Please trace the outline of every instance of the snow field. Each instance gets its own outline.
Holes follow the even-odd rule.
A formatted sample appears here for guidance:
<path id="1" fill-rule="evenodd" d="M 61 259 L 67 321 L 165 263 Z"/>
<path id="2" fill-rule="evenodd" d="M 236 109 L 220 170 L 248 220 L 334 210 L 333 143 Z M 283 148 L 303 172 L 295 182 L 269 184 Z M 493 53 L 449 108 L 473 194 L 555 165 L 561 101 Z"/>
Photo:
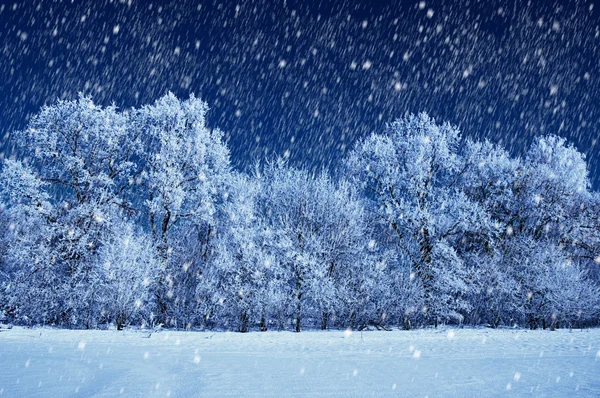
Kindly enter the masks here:
<path id="1" fill-rule="evenodd" d="M 149 335 L 142 331 L 93 331 L 15 328 L 0 331 L 0 395 L 11 397 L 52 397 L 169 396 L 173 397 L 312 396 L 363 397 L 369 396 L 462 397 L 505 396 L 600 396 L 600 329 L 544 331 L 475 329 L 450 329 L 380 332 L 358 332 L 342 331 L 293 333 L 289 332 L 248 333 L 163 331 Z"/>

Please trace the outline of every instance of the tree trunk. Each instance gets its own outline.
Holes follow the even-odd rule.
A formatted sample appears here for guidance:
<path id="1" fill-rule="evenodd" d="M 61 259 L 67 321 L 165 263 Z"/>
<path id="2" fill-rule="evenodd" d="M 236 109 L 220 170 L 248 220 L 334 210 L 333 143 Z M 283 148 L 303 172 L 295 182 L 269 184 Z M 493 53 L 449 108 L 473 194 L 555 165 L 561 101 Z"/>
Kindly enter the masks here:
<path id="1" fill-rule="evenodd" d="M 295 332 L 299 333 L 301 330 L 301 305 L 300 296 L 302 295 L 298 295 L 297 308 L 296 321 Z"/>
<path id="2" fill-rule="evenodd" d="M 122 313 L 118 313 L 115 319 L 115 321 L 117 326 L 117 330 L 122 331 L 125 323 L 125 315 Z"/>
<path id="3" fill-rule="evenodd" d="M 159 291 L 155 294 L 157 301 L 157 313 L 156 320 L 159 324 L 161 323 L 166 326 L 167 318 L 166 319 L 167 308 L 166 304 L 160 291 L 162 288 L 163 280 L 162 276 L 158 282 L 162 285 L 158 287 Z"/>
<path id="4" fill-rule="evenodd" d="M 350 315 L 350 324 L 349 326 L 351 330 L 354 330 L 355 326 L 356 316 L 356 312 L 354 311 L 352 311 Z"/>
<path id="5" fill-rule="evenodd" d="M 168 272 L 169 256 L 167 234 L 169 222 L 171 216 L 168 210 L 166 215 L 162 222 L 161 233 L 161 240 L 157 247 L 158 255 L 161 263 L 161 267 L 159 274 L 157 290 L 155 294 L 157 299 L 157 322 L 167 326 L 168 318 L 167 313 L 168 307 L 167 309 L 168 286 L 165 286 L 167 280 L 166 276 Z"/>
<path id="6" fill-rule="evenodd" d="M 261 332 L 266 332 L 267 330 L 267 326 L 266 321 L 263 313 L 261 316 L 260 323 L 259 327 Z"/>
<path id="7" fill-rule="evenodd" d="M 248 332 L 248 328 L 249 318 L 246 311 L 243 311 L 240 318 L 241 321 L 240 330 L 241 333 L 246 333 Z"/>
<path id="8" fill-rule="evenodd" d="M 327 330 L 328 326 L 329 315 L 328 312 L 324 311 L 323 313 L 322 311 L 321 329 L 322 330 Z"/>
<path id="9" fill-rule="evenodd" d="M 296 314 L 296 323 L 295 330 L 297 333 L 301 331 L 301 299 L 303 294 L 302 291 L 302 280 L 300 276 L 301 275 L 297 275 L 296 280 L 296 298 L 297 302 L 296 305 L 297 305 L 296 309 L 297 313 Z"/>
<path id="10" fill-rule="evenodd" d="M 431 267 L 433 246 L 430 240 L 430 235 L 427 227 L 423 227 L 421 231 L 420 244 L 420 250 L 421 262 L 417 267 L 417 274 L 422 282 L 425 294 L 425 304 L 428 313 L 427 317 L 429 322 L 433 322 L 437 329 L 438 324 L 437 313 L 433 309 L 434 294 L 433 293 L 433 273 Z"/>
<path id="11" fill-rule="evenodd" d="M 411 328 L 411 323 L 409 318 L 407 317 L 409 316 L 405 316 L 403 322 L 403 326 L 404 330 L 410 330 Z"/>

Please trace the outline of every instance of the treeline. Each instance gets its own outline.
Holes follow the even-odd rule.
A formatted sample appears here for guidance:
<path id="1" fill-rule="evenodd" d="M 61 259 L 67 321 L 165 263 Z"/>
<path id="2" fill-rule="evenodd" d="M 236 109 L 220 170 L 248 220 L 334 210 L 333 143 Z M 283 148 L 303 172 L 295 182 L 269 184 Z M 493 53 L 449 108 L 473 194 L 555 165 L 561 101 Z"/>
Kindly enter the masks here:
<path id="1" fill-rule="evenodd" d="M 455 126 L 437 123 L 423 113 L 388 124 L 387 131 L 359 141 L 333 176 L 296 169 L 278 159 L 257 166 L 253 174 L 233 171 L 221 131 L 208 129 L 205 122 L 206 104 L 194 97 L 182 102 L 170 93 L 151 105 L 125 111 L 95 105 L 87 96 L 42 108 L 25 129 L 12 134 L 22 156 L 3 160 L 0 177 L 0 319 L 23 324 L 43 324 L 81 328 L 136 325 L 148 327 L 211 328 L 244 331 L 316 328 L 411 328 L 444 323 L 545 328 L 599 325 L 600 313 L 600 194 L 591 190 L 584 156 L 559 136 L 537 137 L 521 159 L 513 157 L 501 146 L 462 138 Z"/>

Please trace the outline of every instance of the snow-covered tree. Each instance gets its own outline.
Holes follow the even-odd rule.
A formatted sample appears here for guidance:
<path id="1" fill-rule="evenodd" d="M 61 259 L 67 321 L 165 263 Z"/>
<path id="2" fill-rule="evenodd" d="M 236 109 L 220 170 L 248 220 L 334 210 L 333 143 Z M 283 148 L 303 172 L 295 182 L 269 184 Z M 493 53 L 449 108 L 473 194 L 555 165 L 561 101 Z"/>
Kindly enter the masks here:
<path id="1" fill-rule="evenodd" d="M 261 330 L 267 330 L 268 281 L 273 271 L 269 267 L 271 261 L 268 254 L 264 249 L 262 221 L 258 216 L 257 207 L 258 185 L 256 181 L 240 174 L 235 174 L 230 181 L 227 200 L 222 207 L 223 215 L 220 219 L 220 230 L 215 251 L 215 257 L 210 270 L 201 287 L 205 291 L 204 296 L 212 295 L 208 298 L 214 303 L 214 314 L 220 321 L 227 320 L 232 321 L 238 331 L 248 332 L 253 323 L 259 324 Z"/>
<path id="2" fill-rule="evenodd" d="M 456 237 L 456 246 L 467 267 L 472 287 L 468 299 L 472 307 L 467 321 L 476 324 L 486 323 L 496 327 L 502 324 L 512 324 L 516 306 L 515 295 L 518 287 L 512 274 L 507 271 L 505 266 L 501 239 L 506 230 L 506 223 L 512 211 L 513 186 L 517 185 L 521 170 L 521 163 L 517 158 L 512 158 L 506 150 L 487 141 L 482 142 L 467 140 L 462 151 L 467 166 L 458 183 L 459 187 L 469 199 L 477 203 L 484 210 L 479 215 L 478 228 L 471 228 Z"/>
<path id="3" fill-rule="evenodd" d="M 532 327 L 551 325 L 558 319 L 567 319 L 567 300 L 579 297 L 576 301 L 587 300 L 583 307 L 592 308 L 596 305 L 587 293 L 592 288 L 582 268 L 593 256 L 589 243 L 594 242 L 593 229 L 589 209 L 593 207 L 593 197 L 588 190 L 589 184 L 584 157 L 573 147 L 566 144 L 565 140 L 554 136 L 536 138 L 523 160 L 510 158 L 506 151 L 489 143 L 469 142 L 466 153 L 472 164 L 461 180 L 461 187 L 471 199 L 479 203 L 493 223 L 492 234 L 484 237 L 485 251 L 470 250 L 471 257 L 481 264 L 476 273 L 480 293 L 487 291 L 487 295 L 476 294 L 474 300 L 480 311 L 486 308 L 491 316 L 490 322 L 495 325 L 502 321 L 523 322 Z M 579 313 L 588 319 L 591 315 L 578 309 Z M 559 279 L 564 287 L 557 289 Z"/>
<path id="4" fill-rule="evenodd" d="M 94 104 L 90 98 L 81 96 L 76 101 L 62 101 L 44 108 L 32 118 L 27 128 L 14 134 L 31 166 L 21 167 L 9 161 L 5 163 L 5 178 L 11 178 L 7 173 L 13 173 L 16 181 L 10 183 L 9 194 L 14 196 L 21 188 L 28 187 L 30 199 L 27 210 L 22 215 L 36 211 L 42 215 L 44 226 L 37 229 L 43 234 L 38 243 L 44 242 L 44 257 L 29 257 L 29 261 L 53 268 L 61 281 L 48 289 L 62 289 L 60 314 L 52 317 L 53 321 L 92 326 L 97 276 L 92 260 L 109 229 L 107 215 L 116 207 L 127 206 L 124 193 L 131 188 L 137 169 L 133 159 L 139 141 L 127 132 L 127 114 L 118 112 L 114 106 L 104 108 Z M 31 250 L 34 243 L 22 241 L 24 250 Z M 28 223 L 19 218 L 15 222 L 21 228 Z M 35 237 L 37 231 L 31 231 Z"/>
<path id="5" fill-rule="evenodd" d="M 575 237 L 571 242 L 571 248 L 573 251 L 573 256 L 580 261 L 588 276 L 598 286 L 600 286 L 600 192 L 592 192 L 589 198 L 583 205 L 580 212 L 577 214 L 578 219 L 572 232 Z"/>
<path id="6" fill-rule="evenodd" d="M 115 322 L 119 330 L 125 326 L 134 322 L 142 325 L 151 323 L 155 307 L 154 297 L 151 293 L 151 285 L 154 281 L 160 265 L 152 246 L 152 242 L 147 233 L 139 231 L 129 222 L 119 221 L 111 226 L 114 230 L 108 241 L 104 242 L 97 258 L 98 263 L 97 267 L 102 274 L 102 283 L 100 291 L 102 315 Z"/>
<path id="7" fill-rule="evenodd" d="M 347 160 L 347 166 L 357 182 L 372 201 L 371 207 L 378 215 L 385 234 L 391 234 L 393 242 L 409 261 L 404 265 L 411 269 L 421 281 L 425 297 L 425 308 L 431 321 L 437 324 L 439 320 L 459 317 L 458 311 L 465 309 L 461 296 L 465 291 L 463 263 L 451 243 L 452 239 L 463 230 L 477 227 L 482 209 L 459 190 L 457 183 L 467 166 L 458 152 L 460 137 L 458 130 L 449 124 L 438 125 L 426 113 L 401 119 L 389 125 L 386 135 L 374 134 L 358 143 Z"/>
<path id="8" fill-rule="evenodd" d="M 327 328 L 331 317 L 343 306 L 343 299 L 352 287 L 354 279 L 359 272 L 357 259 L 368 243 L 363 222 L 363 210 L 355 193 L 347 183 L 334 183 L 326 173 L 314 177 L 306 172 L 290 168 L 280 161 L 266 166 L 260 178 L 261 189 L 259 201 L 261 205 L 259 211 L 264 220 L 266 250 L 274 257 L 283 277 L 284 287 L 291 293 L 286 305 L 288 314 L 294 318 L 296 332 L 300 331 L 303 315 L 310 314 L 319 319 L 321 328 Z"/>
<path id="9" fill-rule="evenodd" d="M 229 172 L 229 152 L 223 141 L 223 134 L 218 130 L 210 130 L 206 125 L 205 115 L 208 108 L 205 102 L 192 96 L 187 101 L 181 101 L 170 92 L 152 105 L 142 107 L 133 113 L 130 129 L 132 136 L 144 136 L 141 166 L 144 171 L 142 177 L 144 189 L 140 193 L 147 224 L 151 230 L 159 257 L 163 263 L 156 292 L 159 315 L 163 322 L 176 322 L 179 302 L 193 303 L 195 287 L 189 287 L 183 292 L 175 285 L 182 282 L 181 275 L 196 273 L 196 266 L 183 272 L 181 264 L 174 263 L 172 252 L 183 249 L 180 245 L 190 234 L 199 233 L 197 244 L 206 246 L 213 236 L 216 225 L 215 217 L 218 202 L 222 200 L 226 179 Z M 178 260 L 183 263 L 195 263 L 204 259 L 186 258 L 185 253 L 179 253 Z"/>
<path id="10" fill-rule="evenodd" d="M 232 172 L 223 133 L 206 127 L 206 104 L 193 96 L 182 102 L 170 93 L 149 106 L 127 111 L 98 106 L 85 96 L 44 107 L 16 137 L 23 159 L 3 159 L 0 174 L 0 314 L 25 324 L 45 323 L 75 327 L 91 327 L 114 321 L 119 329 L 130 324 L 163 324 L 176 327 L 216 327 L 243 331 L 293 325 L 296 332 L 305 327 L 383 328 L 455 320 L 495 326 L 515 324 L 549 328 L 597 323 L 600 312 L 600 194 L 591 191 L 584 155 L 557 136 L 537 137 L 523 158 L 515 158 L 497 144 L 461 139 L 458 129 L 448 124 L 440 125 L 426 115 L 410 116 L 390 124 L 385 135 L 372 135 L 357 143 L 344 165 L 350 175 L 336 176 L 292 168 L 280 160 L 258 167 L 254 175 Z"/>
<path id="11" fill-rule="evenodd" d="M 6 236 L 7 243 L 10 248 L 6 253 L 3 266 L 3 303 L 6 311 L 20 321 L 39 323 L 57 322 L 61 320 L 66 309 L 62 286 L 65 271 L 54 255 L 51 244 L 53 212 L 48 195 L 44 190 L 47 184 L 41 181 L 34 173 L 32 169 L 19 161 L 5 160 L 0 178 L 0 193 L 2 193 L 2 205 L 5 209 L 8 220 L 9 230 Z"/>

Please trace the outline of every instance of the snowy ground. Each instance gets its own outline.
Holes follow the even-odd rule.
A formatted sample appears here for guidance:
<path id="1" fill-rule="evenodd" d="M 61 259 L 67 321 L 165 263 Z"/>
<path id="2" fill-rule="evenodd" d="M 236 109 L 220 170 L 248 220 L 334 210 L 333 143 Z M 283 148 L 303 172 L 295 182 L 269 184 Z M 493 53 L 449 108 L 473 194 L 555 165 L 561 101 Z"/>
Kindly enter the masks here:
<path id="1" fill-rule="evenodd" d="M 600 329 L 545 331 L 471 329 L 451 329 L 381 332 L 312 332 L 222 333 L 161 331 L 146 339 L 140 331 L 70 331 L 47 329 L 25 329 L 16 327 L 10 330 L 0 330 L 0 392 L 2 397 L 130 396 L 229 396 L 233 397 L 252 396 L 337 396 L 341 397 L 392 396 L 438 397 L 525 396 L 600 396 Z"/>

